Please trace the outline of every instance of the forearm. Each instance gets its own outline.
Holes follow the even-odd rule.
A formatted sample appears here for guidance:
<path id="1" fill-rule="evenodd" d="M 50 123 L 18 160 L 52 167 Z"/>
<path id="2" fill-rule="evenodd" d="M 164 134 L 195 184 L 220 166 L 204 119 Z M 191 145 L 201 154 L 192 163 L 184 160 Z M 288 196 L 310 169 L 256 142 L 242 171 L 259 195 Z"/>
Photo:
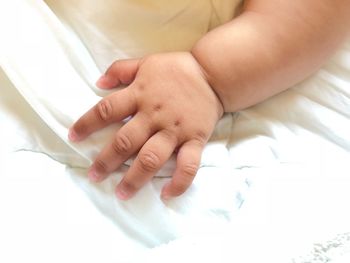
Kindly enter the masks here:
<path id="1" fill-rule="evenodd" d="M 350 0 L 312 0 L 278 1 L 252 0 L 246 2 L 243 12 L 238 18 L 208 33 L 194 46 L 192 53 L 202 67 L 210 84 L 220 99 L 226 112 L 232 112 L 249 107 L 290 87 L 304 79 L 319 68 L 340 45 L 348 33 L 350 26 Z"/>

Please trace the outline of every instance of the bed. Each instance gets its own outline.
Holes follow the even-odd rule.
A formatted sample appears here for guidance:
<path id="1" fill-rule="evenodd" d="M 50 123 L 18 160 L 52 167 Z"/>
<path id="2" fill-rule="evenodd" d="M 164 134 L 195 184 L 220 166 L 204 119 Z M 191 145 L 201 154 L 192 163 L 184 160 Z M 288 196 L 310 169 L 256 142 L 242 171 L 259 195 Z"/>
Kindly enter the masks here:
<path id="1" fill-rule="evenodd" d="M 67 131 L 73 121 L 106 94 L 94 88 L 94 82 L 101 73 L 101 69 L 111 62 L 106 59 L 97 61 L 87 46 L 87 38 L 78 34 L 55 12 L 43 1 L 32 0 L 0 2 L 0 25 L 1 29 L 0 60 L 1 64 L 0 81 L 1 92 L 0 103 L 0 203 L 1 213 L 0 228 L 1 262 L 63 262 L 67 261 L 90 262 L 164 262 L 193 261 L 236 262 L 350 262 L 350 218 L 347 207 L 350 194 L 349 162 L 350 158 L 350 41 L 345 42 L 335 55 L 315 74 L 296 86 L 258 105 L 234 114 L 226 114 L 219 123 L 202 156 L 201 167 L 193 185 L 185 195 L 165 203 L 159 197 L 161 187 L 168 179 L 175 160 L 170 160 L 161 172 L 134 198 L 127 202 L 118 201 L 113 194 L 113 188 L 133 160 L 129 161 L 101 185 L 93 184 L 86 177 L 87 168 L 105 141 L 122 123 L 103 130 L 81 144 L 73 144 L 67 140 Z M 129 57 L 131 52 L 118 46 L 113 49 L 120 58 Z M 133 52 L 148 52 L 146 46 Z"/>

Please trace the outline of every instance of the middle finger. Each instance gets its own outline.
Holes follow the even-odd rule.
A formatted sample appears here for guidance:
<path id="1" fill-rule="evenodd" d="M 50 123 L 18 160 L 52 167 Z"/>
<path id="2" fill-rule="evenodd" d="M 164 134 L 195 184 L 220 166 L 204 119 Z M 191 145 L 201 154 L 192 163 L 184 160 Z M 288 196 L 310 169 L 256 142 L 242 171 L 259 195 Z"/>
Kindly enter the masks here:
<path id="1" fill-rule="evenodd" d="M 124 162 L 140 149 L 147 139 L 152 136 L 152 132 L 150 128 L 149 122 L 142 114 L 138 113 L 116 133 L 111 142 L 107 144 L 104 148 L 96 158 L 90 169 L 88 174 L 90 179 L 93 181 L 100 181 L 106 178 L 107 176 L 118 168 Z"/>

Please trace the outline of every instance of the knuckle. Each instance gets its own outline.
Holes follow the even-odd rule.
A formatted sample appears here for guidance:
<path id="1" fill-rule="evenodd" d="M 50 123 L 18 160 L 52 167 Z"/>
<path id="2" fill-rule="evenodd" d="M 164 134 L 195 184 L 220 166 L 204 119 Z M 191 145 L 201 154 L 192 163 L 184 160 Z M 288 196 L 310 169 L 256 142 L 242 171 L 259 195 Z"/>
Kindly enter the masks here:
<path id="1" fill-rule="evenodd" d="M 204 145 L 207 142 L 208 138 L 207 133 L 203 132 L 205 131 L 199 130 L 195 132 L 193 140 L 200 146 Z"/>
<path id="2" fill-rule="evenodd" d="M 142 153 L 139 158 L 140 163 L 142 170 L 146 171 L 147 172 L 153 172 L 157 170 L 160 166 L 160 160 L 159 156 L 152 152 L 148 151 L 149 152 Z"/>
<path id="3" fill-rule="evenodd" d="M 198 165 L 197 165 L 193 163 L 190 163 L 183 166 L 181 171 L 183 178 L 183 179 L 185 183 L 192 182 L 193 180 L 193 179 L 197 173 L 198 169 Z"/>
<path id="4" fill-rule="evenodd" d="M 103 122 L 107 122 L 111 120 L 113 115 L 113 108 L 111 102 L 107 99 L 102 99 L 96 106 L 96 113 L 99 119 L 103 121 Z"/>
<path id="5" fill-rule="evenodd" d="M 114 139 L 112 143 L 112 149 L 118 154 L 124 154 L 129 153 L 132 149 L 132 143 L 128 135 L 124 134 L 117 134 Z"/>
<path id="6" fill-rule="evenodd" d="M 193 180 L 196 175 L 198 170 L 198 166 L 197 165 L 193 163 L 194 164 L 187 164 L 183 166 L 180 170 L 180 172 L 181 176 L 174 180 L 173 187 L 173 194 L 177 196 L 181 195 L 182 194 L 186 191 L 193 181 Z"/>
<path id="7" fill-rule="evenodd" d="M 178 139 L 175 133 L 171 130 L 170 130 L 165 129 L 160 132 L 161 137 L 162 135 L 164 139 L 169 142 L 176 142 L 177 144 Z"/>
<path id="8" fill-rule="evenodd" d="M 102 160 L 100 159 L 96 159 L 94 165 L 95 168 L 98 173 L 104 174 L 108 172 L 108 167 L 106 163 Z"/>

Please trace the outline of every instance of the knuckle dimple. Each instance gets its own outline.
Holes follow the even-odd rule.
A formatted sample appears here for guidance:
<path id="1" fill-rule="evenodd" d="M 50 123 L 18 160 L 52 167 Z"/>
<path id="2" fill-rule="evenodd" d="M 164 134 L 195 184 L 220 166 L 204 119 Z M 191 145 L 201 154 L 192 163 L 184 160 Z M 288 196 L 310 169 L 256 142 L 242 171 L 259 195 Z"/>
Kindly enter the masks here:
<path id="1" fill-rule="evenodd" d="M 174 122 L 174 126 L 177 127 L 181 126 L 181 120 L 180 119 L 176 119 Z"/>
<path id="2" fill-rule="evenodd" d="M 175 133 L 171 130 L 165 129 L 160 132 L 161 135 L 166 141 L 171 142 L 177 142 L 177 138 L 176 133 Z"/>
<path id="3" fill-rule="evenodd" d="M 112 143 L 112 147 L 114 151 L 118 154 L 124 154 L 129 153 L 132 149 L 132 143 L 130 139 L 127 135 L 123 134 L 117 134 L 114 139 Z"/>
<path id="4" fill-rule="evenodd" d="M 147 152 L 140 155 L 139 159 L 142 170 L 146 171 L 147 172 L 153 172 L 157 170 L 159 168 L 160 164 L 160 159 L 155 153 L 151 152 Z"/>
<path id="5" fill-rule="evenodd" d="M 102 99 L 97 105 L 96 108 L 96 112 L 99 119 L 105 122 L 107 122 L 111 120 L 113 115 L 113 109 L 112 105 L 110 101 L 106 99 Z"/>
<path id="6" fill-rule="evenodd" d="M 134 81 L 136 89 L 140 91 L 144 91 L 146 89 L 147 85 L 148 84 L 143 81 L 139 79 L 137 79 L 136 81 L 135 79 L 135 83 Z"/>

